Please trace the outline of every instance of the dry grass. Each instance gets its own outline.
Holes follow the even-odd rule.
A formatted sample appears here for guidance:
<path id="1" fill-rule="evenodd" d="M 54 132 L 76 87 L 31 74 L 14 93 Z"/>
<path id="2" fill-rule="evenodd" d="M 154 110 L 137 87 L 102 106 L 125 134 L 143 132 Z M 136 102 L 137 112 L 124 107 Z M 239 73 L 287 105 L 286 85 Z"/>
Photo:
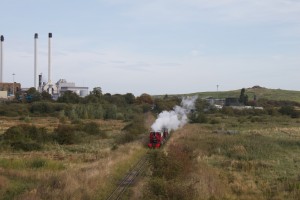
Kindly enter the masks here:
<path id="1" fill-rule="evenodd" d="M 119 145 L 117 149 L 111 150 L 115 135 L 121 134 L 121 129 L 127 124 L 123 122 L 115 120 L 86 120 L 85 124 L 92 121 L 98 123 L 101 129 L 110 135 L 107 139 L 95 138 L 82 144 L 72 145 L 44 144 L 44 151 L 34 152 L 10 152 L 12 151 L 1 152 L 0 159 L 0 195 L 5 199 L 105 199 L 114 188 L 119 179 L 123 176 L 146 151 L 140 142 L 134 142 L 123 145 Z M 49 117 L 32 119 L 29 123 L 39 127 L 47 127 L 47 130 L 52 131 L 59 123 L 58 119 Z M 1 117 L 1 120 L 5 126 L 1 126 L 3 130 L 7 130 L 9 127 L 24 123 L 24 121 L 14 118 Z"/>
<path id="2" fill-rule="evenodd" d="M 29 117 L 27 121 L 19 118 L 17 117 L 5 117 L 1 116 L 0 119 L 0 134 L 2 134 L 10 127 L 22 124 L 27 124 L 34 125 L 38 127 L 45 127 L 48 131 L 52 132 L 57 126 L 59 124 L 59 120 L 57 118 L 51 117 Z"/>
<path id="3" fill-rule="evenodd" d="M 117 180 L 119 180 L 144 152 L 146 150 L 138 143 L 120 146 L 116 151 L 111 151 L 107 149 L 102 150 L 107 152 L 105 158 L 85 159 L 80 162 L 77 160 L 73 160 L 66 156 L 62 157 L 60 161 L 56 161 L 50 160 L 51 156 L 38 153 L 20 155 L 11 155 L 10 159 L 18 165 L 21 167 L 16 166 L 15 169 L 4 168 L 0 168 L 0 185 L 6 185 L 9 183 L 13 183 L 13 180 L 21 180 L 19 181 L 33 180 L 38 184 L 21 192 L 19 198 L 22 199 L 105 199 L 105 198 L 113 188 Z M 25 167 L 19 162 L 15 162 L 17 156 L 23 161 L 42 157 L 51 163 L 56 162 L 63 164 L 63 168 L 56 170 L 51 167 L 42 167 L 38 169 L 33 169 L 29 167 Z"/>

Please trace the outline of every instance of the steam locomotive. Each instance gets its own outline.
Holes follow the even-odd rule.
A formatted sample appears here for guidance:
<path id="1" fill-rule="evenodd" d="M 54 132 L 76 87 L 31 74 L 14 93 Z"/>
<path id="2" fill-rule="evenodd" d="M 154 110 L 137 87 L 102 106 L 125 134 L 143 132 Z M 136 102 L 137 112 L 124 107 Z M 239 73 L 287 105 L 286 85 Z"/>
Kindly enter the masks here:
<path id="1" fill-rule="evenodd" d="M 149 135 L 149 140 L 148 147 L 151 148 L 160 148 L 166 140 L 168 138 L 169 134 L 168 130 L 167 128 L 163 128 L 162 131 L 151 131 Z"/>

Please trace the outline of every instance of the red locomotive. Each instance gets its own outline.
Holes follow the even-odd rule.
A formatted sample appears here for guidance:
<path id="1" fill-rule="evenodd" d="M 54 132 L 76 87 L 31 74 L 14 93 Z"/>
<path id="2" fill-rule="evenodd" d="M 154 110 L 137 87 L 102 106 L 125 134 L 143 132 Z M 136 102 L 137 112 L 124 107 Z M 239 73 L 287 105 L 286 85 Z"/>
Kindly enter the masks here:
<path id="1" fill-rule="evenodd" d="M 168 130 L 167 128 L 163 128 L 162 131 L 151 131 L 149 136 L 149 140 L 148 147 L 151 148 L 160 148 L 161 146 L 166 140 L 169 134 Z"/>

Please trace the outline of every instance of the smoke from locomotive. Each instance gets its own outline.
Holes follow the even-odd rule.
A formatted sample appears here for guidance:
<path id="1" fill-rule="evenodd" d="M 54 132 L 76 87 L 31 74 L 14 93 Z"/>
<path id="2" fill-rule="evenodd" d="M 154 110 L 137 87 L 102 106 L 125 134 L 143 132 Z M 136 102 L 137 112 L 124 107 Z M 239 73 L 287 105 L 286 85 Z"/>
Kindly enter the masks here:
<path id="1" fill-rule="evenodd" d="M 197 96 L 192 96 L 194 97 L 185 97 L 182 99 L 181 106 L 175 106 L 172 111 L 165 111 L 161 112 L 155 122 L 152 124 L 151 129 L 154 131 L 159 131 L 163 129 L 163 128 L 167 128 L 169 131 L 176 130 L 181 127 L 185 125 L 188 121 L 188 119 L 187 115 L 191 110 L 195 109 L 195 102 L 197 98 Z"/>
<path id="2" fill-rule="evenodd" d="M 151 148 L 160 148 L 164 143 L 167 139 L 169 136 L 170 131 L 175 130 L 185 125 L 188 121 L 188 119 L 187 114 L 193 109 L 195 109 L 195 102 L 197 98 L 197 96 L 193 96 L 195 97 L 187 97 L 182 99 L 181 106 L 175 106 L 172 111 L 164 111 L 160 113 L 157 119 L 151 127 L 152 129 L 149 136 L 149 140 L 148 147 Z"/>

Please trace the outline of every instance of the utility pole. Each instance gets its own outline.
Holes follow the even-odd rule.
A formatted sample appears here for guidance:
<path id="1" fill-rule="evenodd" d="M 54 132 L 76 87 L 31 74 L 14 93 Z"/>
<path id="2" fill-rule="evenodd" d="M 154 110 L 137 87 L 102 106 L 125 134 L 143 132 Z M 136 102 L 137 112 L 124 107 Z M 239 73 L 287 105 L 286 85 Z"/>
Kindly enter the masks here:
<path id="1" fill-rule="evenodd" d="M 15 73 L 11 74 L 13 75 L 13 93 L 12 93 L 14 97 L 15 93 L 14 90 L 15 92 L 15 87 L 14 83 L 15 83 L 14 79 Z"/>

